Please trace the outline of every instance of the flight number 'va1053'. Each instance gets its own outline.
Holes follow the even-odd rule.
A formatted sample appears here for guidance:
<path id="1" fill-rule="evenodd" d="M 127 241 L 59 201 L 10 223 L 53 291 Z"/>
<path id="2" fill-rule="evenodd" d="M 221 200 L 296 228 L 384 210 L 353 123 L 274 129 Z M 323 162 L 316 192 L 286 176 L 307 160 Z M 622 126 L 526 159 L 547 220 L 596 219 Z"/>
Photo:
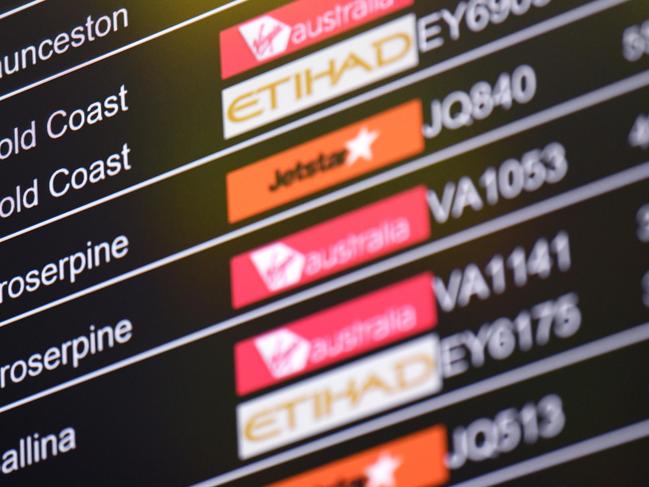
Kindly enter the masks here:
<path id="1" fill-rule="evenodd" d="M 438 224 L 446 223 L 451 217 L 455 219 L 461 218 L 467 208 L 477 211 L 483 210 L 485 203 L 492 206 L 496 205 L 501 199 L 512 200 L 525 193 L 535 192 L 545 185 L 558 183 L 564 178 L 568 170 L 568 163 L 564 147 L 560 144 L 555 142 L 548 145 L 543 149 L 536 149 L 525 153 L 520 160 L 514 159 L 505 160 L 498 168 L 490 167 L 481 175 L 479 182 L 480 191 L 471 179 L 465 175 L 456 182 L 449 182 L 445 185 L 441 198 L 435 190 L 429 190 L 427 196 L 428 203 L 433 217 Z"/>

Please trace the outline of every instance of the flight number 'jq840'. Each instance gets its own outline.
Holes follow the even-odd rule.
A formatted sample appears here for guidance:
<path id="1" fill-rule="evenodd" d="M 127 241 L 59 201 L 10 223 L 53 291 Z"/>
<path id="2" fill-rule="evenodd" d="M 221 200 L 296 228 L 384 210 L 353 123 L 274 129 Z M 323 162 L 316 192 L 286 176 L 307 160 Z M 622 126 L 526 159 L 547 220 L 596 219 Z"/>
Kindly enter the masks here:
<path id="1" fill-rule="evenodd" d="M 514 104 L 526 104 L 533 100 L 537 91 L 537 77 L 533 67 L 526 65 L 521 65 L 511 73 L 502 73 L 493 85 L 485 81 L 478 82 L 468 92 L 462 91 L 455 91 L 449 94 L 442 99 L 433 99 L 430 104 L 430 124 L 424 125 L 423 130 L 424 136 L 429 139 L 435 138 L 441 134 L 444 129 L 451 131 L 470 126 L 475 122 L 485 120 L 495 113 L 496 108 L 507 110 L 512 108 Z"/>

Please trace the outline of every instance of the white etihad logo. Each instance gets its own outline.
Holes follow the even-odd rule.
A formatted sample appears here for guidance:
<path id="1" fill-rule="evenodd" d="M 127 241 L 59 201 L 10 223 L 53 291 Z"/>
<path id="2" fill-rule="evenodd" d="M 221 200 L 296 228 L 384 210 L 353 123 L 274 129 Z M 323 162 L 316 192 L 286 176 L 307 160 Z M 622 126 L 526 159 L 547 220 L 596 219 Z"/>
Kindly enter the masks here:
<path id="1" fill-rule="evenodd" d="M 281 22 L 270 16 L 265 15 L 243 25 L 239 27 L 239 30 L 249 48 L 257 60 L 261 61 L 280 54 L 286 50 L 290 41 L 291 27 Z"/>
<path id="2" fill-rule="evenodd" d="M 296 373 L 305 369 L 307 365 L 311 347 L 309 341 L 301 337 L 288 329 L 281 329 L 260 337 L 255 340 L 255 346 L 263 359 L 268 369 L 274 378 L 282 378 Z"/>
<path id="3" fill-rule="evenodd" d="M 374 415 L 417 400 L 439 391 L 442 387 L 441 371 L 438 365 L 439 349 L 437 336 L 429 335 L 353 362 L 247 401 L 237 406 L 237 424 L 239 443 L 239 458 L 246 459 L 297 441 Z M 379 461 L 368 467 L 367 478 L 373 478 L 376 484 L 389 483 L 392 475 L 398 467 L 399 458 L 379 457 Z"/>
<path id="4" fill-rule="evenodd" d="M 256 269 L 267 288 L 271 291 L 277 291 L 298 283 L 300 281 L 305 266 L 306 258 L 300 253 L 285 244 L 280 242 L 268 246 L 252 252 L 250 257 Z"/>

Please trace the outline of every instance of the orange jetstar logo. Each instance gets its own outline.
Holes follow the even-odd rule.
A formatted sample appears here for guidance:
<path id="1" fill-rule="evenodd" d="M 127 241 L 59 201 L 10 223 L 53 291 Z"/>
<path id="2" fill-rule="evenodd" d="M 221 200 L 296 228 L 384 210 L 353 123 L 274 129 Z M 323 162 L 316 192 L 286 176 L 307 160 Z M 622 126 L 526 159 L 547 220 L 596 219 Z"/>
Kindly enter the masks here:
<path id="1" fill-rule="evenodd" d="M 447 440 L 445 427 L 439 425 L 385 444 L 294 477 L 271 485 L 271 487 L 432 487 L 444 484 L 449 480 L 449 474 L 445 462 Z"/>
<path id="2" fill-rule="evenodd" d="M 423 151 L 424 143 L 421 130 L 422 122 L 422 108 L 420 100 L 413 100 L 396 107 L 232 172 L 227 175 L 228 220 L 231 224 L 386 166 L 393 164 Z"/>

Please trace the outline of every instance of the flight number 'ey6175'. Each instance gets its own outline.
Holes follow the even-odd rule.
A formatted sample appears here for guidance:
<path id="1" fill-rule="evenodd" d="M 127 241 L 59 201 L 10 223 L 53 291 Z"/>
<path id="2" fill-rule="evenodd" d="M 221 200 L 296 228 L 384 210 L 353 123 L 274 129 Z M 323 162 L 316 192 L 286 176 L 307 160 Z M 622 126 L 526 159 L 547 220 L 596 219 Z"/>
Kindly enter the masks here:
<path id="1" fill-rule="evenodd" d="M 582 314 L 578 304 L 578 296 L 574 293 L 568 293 L 555 299 L 542 302 L 518 313 L 515 318 L 501 317 L 492 322 L 483 324 L 477 332 L 466 330 L 443 338 L 440 342 L 440 359 L 444 378 L 449 379 L 466 373 L 470 370 L 484 367 L 488 361 L 505 361 L 517 353 L 523 353 L 545 346 L 556 340 L 566 340 L 576 335 L 581 328 Z"/>

